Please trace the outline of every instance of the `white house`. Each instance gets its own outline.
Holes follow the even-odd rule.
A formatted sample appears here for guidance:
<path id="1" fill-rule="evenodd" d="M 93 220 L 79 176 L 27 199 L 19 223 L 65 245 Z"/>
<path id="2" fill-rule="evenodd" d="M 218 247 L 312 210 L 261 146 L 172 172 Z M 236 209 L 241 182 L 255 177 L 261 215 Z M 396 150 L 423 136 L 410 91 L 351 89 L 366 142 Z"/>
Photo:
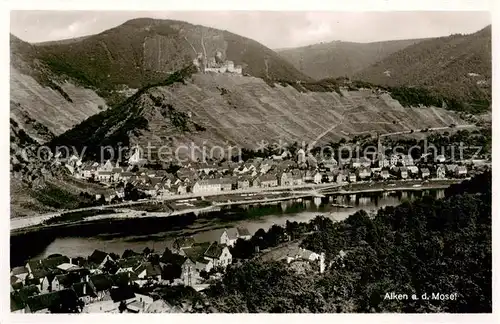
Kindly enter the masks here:
<path id="1" fill-rule="evenodd" d="M 322 182 L 322 176 L 320 172 L 316 172 L 314 175 L 313 179 L 314 183 L 319 184 Z"/>
<path id="2" fill-rule="evenodd" d="M 215 193 L 220 192 L 221 190 L 221 183 L 220 179 L 207 179 L 205 180 L 200 180 L 196 182 L 193 186 L 192 191 L 194 194 Z"/>

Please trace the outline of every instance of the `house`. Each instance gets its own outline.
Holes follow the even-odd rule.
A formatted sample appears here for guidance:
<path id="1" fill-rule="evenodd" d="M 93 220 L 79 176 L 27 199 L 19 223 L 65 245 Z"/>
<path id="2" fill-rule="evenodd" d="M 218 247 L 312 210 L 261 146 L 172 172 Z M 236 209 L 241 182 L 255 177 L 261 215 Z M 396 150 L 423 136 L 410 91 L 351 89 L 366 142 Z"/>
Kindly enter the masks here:
<path id="1" fill-rule="evenodd" d="M 233 188 L 233 183 L 238 183 L 232 178 L 224 178 L 220 179 L 217 179 L 217 180 L 220 184 L 220 191 L 231 191 Z"/>
<path id="2" fill-rule="evenodd" d="M 452 177 L 456 175 L 456 170 L 458 167 L 458 165 L 456 164 L 448 164 L 446 165 L 445 166 L 447 175 Z"/>
<path id="3" fill-rule="evenodd" d="M 399 170 L 399 175 L 401 179 L 407 179 L 408 177 L 408 171 L 406 167 L 400 167 Z"/>
<path id="4" fill-rule="evenodd" d="M 273 187 L 277 187 L 278 185 L 278 181 L 277 177 L 273 174 L 266 174 L 256 178 L 258 179 L 257 183 L 260 183 L 260 187 L 265 188 Z M 254 182 L 254 186 L 255 188 L 255 184 Z"/>
<path id="5" fill-rule="evenodd" d="M 346 171 L 342 170 L 337 174 L 336 179 L 337 184 L 341 184 L 347 181 L 347 176 L 348 176 Z"/>
<path id="6" fill-rule="evenodd" d="M 11 292 L 10 297 L 11 308 L 11 312 L 16 313 L 25 313 L 26 308 L 26 304 L 29 298 L 40 294 L 39 288 L 35 285 L 30 285 L 22 288 L 16 291 Z"/>
<path id="7" fill-rule="evenodd" d="M 24 281 L 29 274 L 29 273 L 28 269 L 24 266 L 20 266 L 12 268 L 11 273 L 10 271 L 11 276 L 15 276 L 16 277 L 22 281 Z"/>
<path id="8" fill-rule="evenodd" d="M 162 272 L 160 267 L 159 265 L 155 265 L 150 262 L 143 262 L 142 264 L 137 267 L 134 271 L 139 279 L 147 280 L 160 281 Z"/>
<path id="9" fill-rule="evenodd" d="M 245 177 L 246 178 L 239 178 L 237 181 L 237 189 L 240 190 L 244 190 L 249 188 L 250 187 L 250 183 L 249 179 Z"/>
<path id="10" fill-rule="evenodd" d="M 293 249 L 287 253 L 287 263 L 289 263 L 294 260 L 301 259 L 309 261 L 315 261 L 320 259 L 321 255 L 309 250 L 305 249 L 298 247 L 300 248 L 294 249 Z"/>
<path id="11" fill-rule="evenodd" d="M 102 171 L 97 171 L 96 177 L 96 181 L 97 180 L 101 182 L 111 182 L 111 181 L 113 174 L 111 171 L 107 171 L 101 170 Z"/>
<path id="12" fill-rule="evenodd" d="M 135 255 L 127 258 L 123 258 L 117 261 L 116 264 L 118 268 L 116 272 L 117 273 L 121 273 L 134 272 L 143 261 L 143 259 L 144 259 L 142 255 Z"/>
<path id="13" fill-rule="evenodd" d="M 412 166 L 414 165 L 414 161 L 411 155 L 402 155 L 401 159 L 402 165 L 408 167 L 408 166 Z"/>
<path id="14" fill-rule="evenodd" d="M 293 186 L 299 186 L 303 184 L 303 176 L 298 172 L 292 172 L 291 178 L 291 182 Z"/>
<path id="15" fill-rule="evenodd" d="M 390 165 L 391 167 L 396 166 L 397 166 L 397 165 L 399 161 L 399 156 L 395 154 L 393 155 L 391 155 L 390 160 Z"/>
<path id="16" fill-rule="evenodd" d="M 177 185 L 176 192 L 179 195 L 183 195 L 187 194 L 188 188 L 187 190 L 187 185 L 186 185 L 182 183 L 181 183 Z"/>
<path id="17" fill-rule="evenodd" d="M 446 159 L 444 155 L 438 155 L 435 160 L 435 162 L 442 163 L 443 163 L 447 160 Z"/>
<path id="18" fill-rule="evenodd" d="M 364 180 L 370 177 L 371 175 L 371 169 L 363 166 L 356 170 L 357 176 L 360 180 Z"/>
<path id="19" fill-rule="evenodd" d="M 446 178 L 446 170 L 444 166 L 443 165 L 439 165 L 436 170 L 436 176 L 438 179 L 442 179 Z"/>
<path id="20" fill-rule="evenodd" d="M 425 179 L 430 177 L 430 172 L 428 168 L 421 168 L 420 170 L 420 174 L 422 179 Z"/>
<path id="21" fill-rule="evenodd" d="M 77 298 L 82 301 L 84 305 L 89 304 L 92 300 L 96 298 L 97 296 L 93 291 L 89 283 L 87 282 L 77 282 L 79 283 L 74 283 L 71 287 L 72 290 L 75 291 Z"/>
<path id="22" fill-rule="evenodd" d="M 197 243 L 194 237 L 192 236 L 183 236 L 175 239 L 172 245 L 174 253 L 178 253 L 183 249 L 192 247 L 193 245 Z"/>
<path id="23" fill-rule="evenodd" d="M 88 258 L 89 263 L 96 265 L 98 269 L 102 269 L 107 262 L 110 262 L 115 263 L 115 261 L 108 253 L 98 250 L 94 250 L 94 251 Z"/>
<path id="24" fill-rule="evenodd" d="M 57 309 L 62 308 L 63 310 L 67 307 L 72 307 L 76 308 L 78 298 L 73 290 L 69 289 L 65 289 L 63 290 L 57 291 L 44 294 L 35 295 L 27 299 L 26 306 L 26 313 L 51 313 L 53 309 Z"/>
<path id="25" fill-rule="evenodd" d="M 389 171 L 387 170 L 382 170 L 380 173 L 380 178 L 384 180 L 389 179 L 390 177 Z"/>
<path id="26" fill-rule="evenodd" d="M 379 158 L 378 162 L 378 166 L 381 168 L 386 168 L 391 166 L 391 161 L 384 156 L 384 157 Z"/>
<path id="27" fill-rule="evenodd" d="M 320 184 L 322 181 L 322 177 L 321 173 L 317 172 L 316 172 L 313 177 L 313 182 L 316 184 Z"/>
<path id="28" fill-rule="evenodd" d="M 419 170 L 417 166 L 413 165 L 410 165 L 406 167 L 412 177 L 414 177 L 418 176 L 419 172 Z"/>
<path id="29" fill-rule="evenodd" d="M 348 175 L 348 181 L 352 183 L 356 182 L 357 181 L 357 177 L 355 172 L 349 172 Z"/>
<path id="30" fill-rule="evenodd" d="M 209 247 L 205 252 L 204 255 L 205 258 L 212 261 L 214 267 L 225 267 L 232 263 L 232 257 L 227 246 L 214 242 Z"/>
<path id="31" fill-rule="evenodd" d="M 97 301 L 109 298 L 110 291 L 114 284 L 111 276 L 107 274 L 96 274 L 98 275 L 93 275 L 89 277 L 88 282 L 90 287 L 94 293 L 94 297 L 90 298 L 91 302 Z"/>
<path id="32" fill-rule="evenodd" d="M 466 166 L 457 166 L 457 168 L 455 170 L 455 176 L 458 177 L 465 177 L 467 174 L 467 170 Z"/>
<path id="33" fill-rule="evenodd" d="M 291 173 L 289 172 L 283 172 L 280 179 L 280 186 L 291 186 L 293 183 L 293 178 Z"/>
<path id="34" fill-rule="evenodd" d="M 89 179 L 95 176 L 96 170 L 96 168 L 91 165 L 86 165 L 88 166 L 83 167 L 80 173 L 80 177 L 85 179 Z"/>
<path id="35" fill-rule="evenodd" d="M 222 188 L 222 184 L 220 180 L 221 179 L 207 179 L 203 180 L 200 180 L 196 182 L 193 186 L 192 191 L 194 194 L 207 194 L 220 192 Z"/>
<path id="36" fill-rule="evenodd" d="M 145 309 L 145 313 L 182 313 L 182 310 L 167 303 L 162 299 L 159 299 L 154 301 Z"/>
<path id="37" fill-rule="evenodd" d="M 164 272 L 166 276 L 161 278 L 164 280 L 175 280 L 174 276 L 170 277 L 171 273 L 167 270 L 171 267 L 177 267 L 181 269 L 181 272 L 178 278 L 182 281 L 184 285 L 191 286 L 193 279 L 197 276 L 196 272 L 195 263 L 198 258 L 199 258 L 199 254 L 203 254 L 207 247 L 203 247 L 201 252 L 198 252 L 199 248 L 195 245 L 181 250 L 182 255 L 174 253 L 167 249 L 164 252 L 160 258 L 160 265 Z M 195 251 L 196 253 L 192 252 Z"/>
<path id="38" fill-rule="evenodd" d="M 248 230 L 248 229 L 242 227 L 238 227 L 236 228 L 224 229 L 224 230 L 221 235 L 219 240 L 220 244 L 223 244 L 229 246 L 234 246 L 234 245 L 239 237 L 240 238 L 247 240 L 251 238 L 251 236 Z"/>

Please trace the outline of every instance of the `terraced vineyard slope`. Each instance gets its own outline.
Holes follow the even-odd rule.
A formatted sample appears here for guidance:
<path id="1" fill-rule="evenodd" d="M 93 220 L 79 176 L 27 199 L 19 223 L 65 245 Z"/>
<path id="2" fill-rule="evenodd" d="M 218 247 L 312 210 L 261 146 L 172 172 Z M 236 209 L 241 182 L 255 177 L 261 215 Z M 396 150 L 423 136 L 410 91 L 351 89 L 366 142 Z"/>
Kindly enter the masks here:
<path id="1" fill-rule="evenodd" d="M 388 94 L 369 89 L 353 91 L 336 90 L 318 92 L 297 90 L 298 87 L 277 84 L 273 86 L 259 78 L 224 74 L 195 74 L 142 91 L 122 105 L 94 116 L 54 140 L 51 145 L 65 144 L 80 147 L 87 146 L 87 153 L 92 155 L 92 149 L 107 145 L 115 146 L 140 144 L 144 147 L 149 143 L 157 147 L 164 145 L 172 148 L 193 143 L 199 146 L 234 145 L 256 149 L 261 141 L 274 142 L 281 140 L 289 143 L 304 141 L 322 143 L 356 135 L 376 132 L 387 133 L 429 127 L 438 127 L 465 124 L 455 112 L 433 107 L 411 108 L 403 107 Z"/>

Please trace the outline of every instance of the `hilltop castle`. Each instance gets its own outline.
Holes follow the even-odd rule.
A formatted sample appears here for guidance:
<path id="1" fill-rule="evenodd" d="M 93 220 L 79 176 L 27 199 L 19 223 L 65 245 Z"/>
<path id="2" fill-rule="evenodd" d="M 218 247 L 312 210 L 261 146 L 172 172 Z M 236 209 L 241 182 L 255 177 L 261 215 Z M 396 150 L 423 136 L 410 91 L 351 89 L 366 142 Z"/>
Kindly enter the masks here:
<path id="1" fill-rule="evenodd" d="M 237 65 L 235 66 L 233 61 L 225 60 L 222 59 L 222 53 L 219 51 L 217 51 L 214 57 L 207 58 L 202 53 L 198 53 L 198 57 L 193 60 L 193 64 L 198 67 L 199 70 L 203 72 L 229 73 L 242 74 L 242 65 Z"/>

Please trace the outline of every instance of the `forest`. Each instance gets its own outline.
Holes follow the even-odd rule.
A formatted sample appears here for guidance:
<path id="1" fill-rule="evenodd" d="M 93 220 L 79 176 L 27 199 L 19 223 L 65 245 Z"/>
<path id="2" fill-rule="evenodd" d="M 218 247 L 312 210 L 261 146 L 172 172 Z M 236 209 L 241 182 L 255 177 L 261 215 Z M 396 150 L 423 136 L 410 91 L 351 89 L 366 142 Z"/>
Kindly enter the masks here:
<path id="1" fill-rule="evenodd" d="M 491 204 L 492 197 L 491 172 L 487 172 L 448 188 L 443 199 L 426 196 L 413 201 L 406 201 L 395 207 L 386 207 L 371 215 L 361 210 L 340 222 L 334 222 L 326 218 L 315 219 L 316 230 L 302 241 L 302 246 L 318 253 L 324 252 L 329 265 L 325 273 L 311 272 L 299 274 L 284 262 L 263 262 L 256 259 L 231 266 L 221 281 L 213 285 L 205 292 L 209 307 L 204 311 L 229 312 L 360 312 L 364 313 L 383 312 L 427 313 L 431 312 L 470 313 L 486 313 L 492 311 Z M 456 294 L 457 300 L 423 299 L 422 294 Z M 415 295 L 417 299 L 393 300 L 384 298 L 387 293 Z"/>

